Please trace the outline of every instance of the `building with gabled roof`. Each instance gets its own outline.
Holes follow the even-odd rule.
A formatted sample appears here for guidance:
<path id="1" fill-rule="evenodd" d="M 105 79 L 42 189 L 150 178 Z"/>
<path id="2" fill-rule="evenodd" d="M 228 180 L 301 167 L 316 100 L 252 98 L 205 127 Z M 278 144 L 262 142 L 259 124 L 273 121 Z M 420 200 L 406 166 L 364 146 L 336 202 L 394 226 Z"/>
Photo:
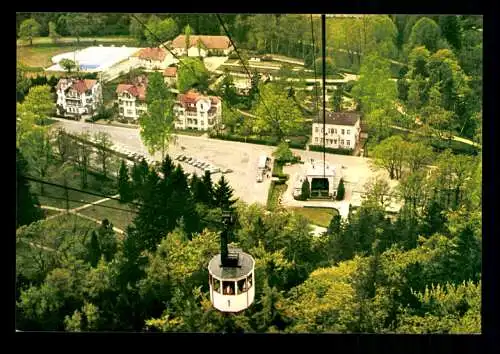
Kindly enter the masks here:
<path id="1" fill-rule="evenodd" d="M 170 53 L 165 49 L 163 48 L 142 48 L 131 57 L 132 62 L 139 67 L 143 67 L 150 70 L 163 70 L 176 61 Z"/>
<path id="2" fill-rule="evenodd" d="M 359 141 L 361 130 L 361 116 L 360 112 L 328 112 L 327 110 L 325 120 L 325 128 L 326 130 L 323 137 L 323 118 L 321 113 L 317 118 L 313 120 L 311 141 L 313 145 L 323 146 L 323 139 L 325 139 L 325 147 L 330 148 L 355 149 Z"/>
<path id="3" fill-rule="evenodd" d="M 189 35 L 189 41 L 188 48 L 186 48 L 186 35 L 179 35 L 169 44 L 177 56 L 178 55 L 199 56 L 204 57 L 210 54 L 223 56 L 227 56 L 234 49 L 228 36 L 195 35 Z"/>
<path id="4" fill-rule="evenodd" d="M 139 77 L 134 83 L 130 84 L 123 83 L 118 85 L 116 90 L 119 115 L 121 118 L 125 118 L 130 120 L 137 121 L 141 115 L 147 111 L 146 98 L 147 82 L 147 78 L 143 77 Z"/>
<path id="5" fill-rule="evenodd" d="M 77 117 L 92 116 L 96 114 L 98 108 L 103 104 L 102 91 L 102 86 L 97 80 L 89 79 L 65 78 L 61 78 L 56 86 L 57 101 L 56 102 L 57 114 L 66 117 Z"/>
<path id="6" fill-rule="evenodd" d="M 174 107 L 174 114 L 176 115 L 175 126 L 178 129 L 183 129 L 206 130 L 213 128 L 216 124 L 221 122 L 222 112 L 222 107 L 221 98 L 214 96 L 206 96 L 194 90 L 191 90 L 186 93 L 178 95 L 176 103 Z"/>

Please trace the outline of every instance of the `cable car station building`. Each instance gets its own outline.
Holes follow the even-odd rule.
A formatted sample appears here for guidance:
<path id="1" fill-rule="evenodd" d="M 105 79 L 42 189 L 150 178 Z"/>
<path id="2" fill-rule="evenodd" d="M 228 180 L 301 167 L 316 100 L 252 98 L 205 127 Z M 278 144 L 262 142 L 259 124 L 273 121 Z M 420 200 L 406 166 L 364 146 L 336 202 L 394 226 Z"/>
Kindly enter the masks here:
<path id="1" fill-rule="evenodd" d="M 309 182 L 310 186 L 310 198 L 335 198 L 337 193 L 338 188 L 342 174 L 340 169 L 325 163 L 325 167 L 322 161 L 316 161 L 312 159 L 306 166 L 306 174 L 305 176 Z"/>

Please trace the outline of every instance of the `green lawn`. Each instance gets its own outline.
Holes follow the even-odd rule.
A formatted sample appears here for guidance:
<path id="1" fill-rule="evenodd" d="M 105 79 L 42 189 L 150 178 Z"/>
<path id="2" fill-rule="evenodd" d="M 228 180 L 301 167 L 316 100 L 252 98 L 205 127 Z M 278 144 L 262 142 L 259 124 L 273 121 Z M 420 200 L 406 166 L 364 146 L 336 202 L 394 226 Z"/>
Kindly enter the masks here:
<path id="1" fill-rule="evenodd" d="M 294 207 L 289 209 L 292 211 L 303 216 L 309 220 L 313 224 L 323 227 L 328 227 L 334 215 L 338 215 L 338 211 L 336 209 L 328 208 L 316 208 L 298 207 Z"/>
<path id="2" fill-rule="evenodd" d="M 95 41 L 101 43 L 108 43 L 112 44 L 114 43 L 129 42 L 135 44 L 136 40 L 129 36 L 126 35 L 122 36 L 116 36 L 94 37 L 80 37 L 80 45 L 85 44 L 92 43 Z M 41 45 L 54 44 L 50 37 L 37 37 L 33 39 L 33 46 Z M 76 43 L 77 41 L 76 37 L 61 37 L 57 43 L 58 45 L 71 44 Z M 29 42 L 18 39 L 16 44 L 19 46 L 29 46 Z"/>
<path id="3" fill-rule="evenodd" d="M 107 218 L 114 226 L 125 231 L 127 226 L 131 223 L 137 214 L 132 211 L 136 210 L 134 206 L 125 203 L 123 204 L 115 200 L 109 200 L 99 204 L 82 210 L 80 213 L 87 216 L 100 220 Z M 124 209 L 125 210 L 117 210 L 112 208 Z M 108 207 L 113 207 L 111 208 L 106 208 Z"/>
<path id="4" fill-rule="evenodd" d="M 17 61 L 24 65 L 28 67 L 45 68 L 53 65 L 51 60 L 52 56 L 74 50 L 70 47 L 52 46 L 17 46 Z"/>
<path id="5" fill-rule="evenodd" d="M 33 40 L 33 46 L 30 46 L 22 40 L 17 40 L 17 61 L 26 66 L 34 69 L 43 68 L 53 65 L 51 58 L 56 55 L 61 53 L 74 51 L 77 45 L 76 38 L 74 37 L 62 37 L 57 44 L 51 42 L 53 41 L 48 37 L 38 37 Z M 94 41 L 101 44 L 121 46 L 121 45 L 134 46 L 137 44 L 135 39 L 128 36 L 112 36 L 108 37 L 93 38 L 87 37 L 80 38 L 80 43 L 77 47 L 81 49 L 94 45 Z"/>
<path id="6" fill-rule="evenodd" d="M 48 185 L 44 185 L 44 193 L 41 195 L 40 183 L 36 182 L 30 182 L 32 193 L 36 194 L 41 205 L 45 205 L 63 209 L 66 209 L 66 199 L 64 188 Z M 68 190 L 69 208 L 75 208 L 101 199 L 103 198 L 76 191 Z M 111 182 L 104 182 L 99 178 L 89 173 L 88 178 L 88 187 L 85 191 L 93 192 L 99 194 L 105 194 L 106 190 L 102 189 L 105 185 L 110 186 Z M 62 177 L 58 176 L 57 168 L 53 165 L 44 179 L 52 183 L 62 185 L 63 181 Z M 77 189 L 81 189 L 80 182 L 80 173 L 75 167 L 69 180 L 68 186 Z"/>
<path id="7" fill-rule="evenodd" d="M 44 209 L 43 208 L 44 214 L 46 218 L 54 215 L 62 213 L 60 211 Z"/>

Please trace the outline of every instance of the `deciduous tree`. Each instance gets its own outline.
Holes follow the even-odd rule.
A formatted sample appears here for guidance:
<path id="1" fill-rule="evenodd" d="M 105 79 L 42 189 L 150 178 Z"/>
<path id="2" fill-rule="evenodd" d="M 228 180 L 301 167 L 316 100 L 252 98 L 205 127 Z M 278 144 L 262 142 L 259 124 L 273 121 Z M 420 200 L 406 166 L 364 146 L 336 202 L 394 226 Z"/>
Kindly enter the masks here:
<path id="1" fill-rule="evenodd" d="M 56 25 L 56 23 L 51 21 L 50 23 L 49 21 L 49 36 L 53 42 L 53 43 L 57 43 L 58 39 L 62 36 L 57 32 Z"/>
<path id="2" fill-rule="evenodd" d="M 391 179 L 399 179 L 402 175 L 402 170 L 404 165 L 406 153 L 406 147 L 407 143 L 398 135 L 394 135 L 384 140 L 373 149 L 373 155 L 375 160 L 375 164 L 386 169 L 388 172 Z"/>
<path id="3" fill-rule="evenodd" d="M 180 64 L 178 71 L 178 75 L 177 86 L 178 90 L 183 93 L 192 88 L 204 93 L 208 88 L 209 73 L 204 64 L 202 60 L 198 58 L 189 58 L 185 57 L 187 58 L 182 58 L 182 64 Z"/>
<path id="4" fill-rule="evenodd" d="M 61 59 L 58 64 L 65 70 L 69 73 L 71 73 L 72 70 L 76 68 L 76 64 L 73 60 L 65 58 L 63 59 Z"/>
<path id="5" fill-rule="evenodd" d="M 31 194 L 29 182 L 24 177 L 28 175 L 28 167 L 27 162 L 24 158 L 20 150 L 16 148 L 16 178 L 17 182 L 16 197 L 16 228 L 23 225 L 27 225 L 42 218 L 43 214 L 38 201 L 37 197 Z"/>
<path id="6" fill-rule="evenodd" d="M 103 173 L 105 177 L 107 177 L 108 167 L 108 163 L 112 155 L 110 150 L 113 144 L 111 138 L 109 134 L 105 132 L 96 132 L 94 135 L 94 140 L 97 146 L 97 153 L 98 159 L 101 164 Z"/>
<path id="7" fill-rule="evenodd" d="M 303 123 L 303 115 L 297 104 L 293 100 L 286 97 L 286 93 L 268 84 L 259 87 L 261 97 L 255 109 L 255 114 L 258 118 L 256 120 L 254 129 L 260 132 L 269 132 L 280 141 L 298 129 Z"/>
<path id="8" fill-rule="evenodd" d="M 35 19 L 31 18 L 26 20 L 21 23 L 19 31 L 19 35 L 22 39 L 27 40 L 29 40 L 30 46 L 32 46 L 33 37 L 39 36 L 40 34 L 40 25 Z"/>

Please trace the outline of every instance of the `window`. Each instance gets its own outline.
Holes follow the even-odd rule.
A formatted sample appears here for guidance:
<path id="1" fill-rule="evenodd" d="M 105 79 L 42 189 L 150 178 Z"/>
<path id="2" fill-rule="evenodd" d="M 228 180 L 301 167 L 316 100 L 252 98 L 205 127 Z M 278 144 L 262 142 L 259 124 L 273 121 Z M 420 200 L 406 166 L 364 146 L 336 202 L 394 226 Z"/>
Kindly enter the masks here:
<path id="1" fill-rule="evenodd" d="M 333 134 L 334 133 L 334 129 L 332 128 L 330 128 L 330 133 Z"/>
<path id="2" fill-rule="evenodd" d="M 319 128 L 317 127 L 315 127 L 315 132 L 318 133 L 319 132 Z"/>
<path id="3" fill-rule="evenodd" d="M 213 279 L 213 287 L 214 291 L 217 291 L 215 292 L 219 293 L 221 292 L 220 289 L 220 281 L 218 279 L 214 278 Z"/>
<path id="4" fill-rule="evenodd" d="M 341 146 L 342 145 L 344 145 L 344 141 L 342 138 L 340 141 Z"/>
<path id="5" fill-rule="evenodd" d="M 347 134 L 349 135 L 350 134 L 350 130 L 347 130 Z"/>
<path id="6" fill-rule="evenodd" d="M 345 130 L 343 129 L 342 128 L 341 134 L 344 135 Z"/>
<path id="7" fill-rule="evenodd" d="M 350 140 L 346 140 L 346 145 L 349 146 L 350 144 Z"/>
<path id="8" fill-rule="evenodd" d="M 334 144 L 337 144 L 337 139 L 334 139 Z"/>
<path id="9" fill-rule="evenodd" d="M 223 294 L 226 295 L 234 295 L 235 293 L 235 282 L 233 281 L 224 281 L 223 284 Z"/>
<path id="10" fill-rule="evenodd" d="M 237 286 L 238 294 L 240 294 L 245 292 L 249 289 L 248 288 L 247 284 L 246 279 L 242 279 L 237 282 Z"/>

